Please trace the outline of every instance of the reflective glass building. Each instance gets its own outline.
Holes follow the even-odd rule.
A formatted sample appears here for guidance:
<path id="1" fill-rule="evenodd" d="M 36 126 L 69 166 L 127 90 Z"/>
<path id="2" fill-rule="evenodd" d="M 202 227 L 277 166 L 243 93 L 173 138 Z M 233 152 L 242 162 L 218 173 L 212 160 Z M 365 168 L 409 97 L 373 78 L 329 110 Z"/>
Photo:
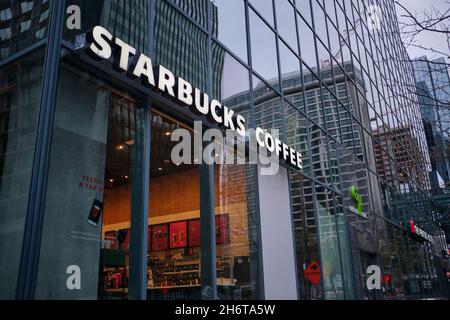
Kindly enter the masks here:
<path id="1" fill-rule="evenodd" d="M 392 1 L 296 0 L 95 0 L 37 1 L 0 0 L 0 267 L 0 299 L 214 299 L 235 300 L 258 299 L 394 299 L 444 296 L 448 287 L 440 257 L 446 231 L 439 223 L 441 213 L 432 200 L 430 174 L 432 167 L 411 63 L 399 36 L 395 5 Z M 151 58 L 154 66 L 161 65 L 246 118 L 248 127 L 278 130 L 279 138 L 302 154 L 303 170 L 296 170 L 282 163 L 276 176 L 262 175 L 261 165 L 246 163 L 208 165 L 194 155 L 193 163 L 174 163 L 170 158 L 178 140 L 173 135 L 179 128 L 195 137 L 199 132 L 193 121 L 203 121 L 203 131 L 216 125 L 165 94 L 148 87 L 124 73 L 113 62 L 94 59 L 85 51 L 91 40 L 87 34 L 97 25 Z M 380 271 L 379 279 L 370 278 L 375 269 Z M 367 280 L 374 281 L 376 288 L 369 288 Z M 377 11 L 377 20 L 367 13 Z"/>

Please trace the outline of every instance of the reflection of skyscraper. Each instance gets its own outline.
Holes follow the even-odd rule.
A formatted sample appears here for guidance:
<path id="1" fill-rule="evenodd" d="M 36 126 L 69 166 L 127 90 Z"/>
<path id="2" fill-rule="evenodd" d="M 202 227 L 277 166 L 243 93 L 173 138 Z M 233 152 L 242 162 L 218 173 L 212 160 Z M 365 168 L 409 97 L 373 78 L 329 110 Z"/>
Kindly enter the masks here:
<path id="1" fill-rule="evenodd" d="M 23 224 L 25 217 L 30 179 L 32 171 L 30 165 L 33 161 L 34 154 L 35 134 L 38 119 L 39 100 L 42 81 L 43 51 L 38 49 L 35 53 L 3 68 L 0 72 L 0 225 L 2 226 L 0 234 L 0 264 L 2 268 L 0 275 L 0 299 L 7 298 L 16 289 L 17 271 L 19 267 L 19 258 L 15 253 L 20 252 L 23 238 Z"/>
<path id="2" fill-rule="evenodd" d="M 154 45 L 155 50 L 154 55 L 155 63 L 164 65 L 176 74 L 186 79 L 190 79 L 190 83 L 201 90 L 206 91 L 211 88 L 208 88 L 208 40 L 207 35 L 203 32 L 193 23 L 186 19 L 169 4 L 165 1 L 158 0 L 156 3 L 156 11 Z M 176 1 L 181 10 L 186 10 L 191 13 L 192 18 L 198 23 L 204 25 L 206 21 L 207 10 L 206 5 L 209 1 Z M 218 77 L 222 73 L 218 71 L 223 70 L 224 50 L 217 46 L 213 46 L 213 50 L 212 65 L 213 69 L 219 72 L 212 72 Z M 213 79 L 214 94 L 220 99 L 220 78 Z"/>
<path id="3" fill-rule="evenodd" d="M 364 206 L 367 211 L 373 210 L 369 202 L 369 182 L 365 166 L 360 166 L 360 170 L 355 170 L 355 163 L 366 161 L 375 171 L 375 162 L 371 151 L 373 148 L 371 140 L 364 141 L 359 126 L 352 119 L 353 114 L 365 128 L 369 128 L 369 121 L 367 107 L 362 103 L 363 99 L 357 97 L 358 93 L 355 84 L 359 86 L 362 92 L 364 87 L 359 71 L 354 72 L 351 63 L 345 63 L 347 73 L 356 81 L 352 82 L 346 80 L 341 68 L 327 68 L 322 70 L 322 77 L 327 81 L 333 81 L 332 70 L 337 90 L 336 95 L 347 104 L 338 104 L 336 98 L 327 92 L 323 93 L 323 99 L 320 85 L 316 78 L 310 73 L 304 73 L 304 88 L 301 87 L 301 81 L 299 73 L 283 76 L 283 86 L 286 93 L 286 99 L 310 116 L 317 124 L 321 124 L 339 142 L 339 145 L 327 145 L 327 140 L 321 128 L 317 125 L 310 122 L 308 131 L 300 126 L 301 120 L 291 117 L 296 115 L 286 114 L 286 137 L 289 143 L 293 145 L 306 156 L 311 153 L 312 163 L 306 163 L 306 171 L 311 170 L 313 175 L 325 183 L 332 184 L 339 188 L 340 183 L 343 183 L 344 192 L 349 188 L 351 183 L 358 187 L 363 196 Z M 345 174 L 344 165 L 350 164 L 344 159 L 338 159 L 347 155 L 346 149 L 353 155 L 351 173 L 357 176 L 356 180 Z M 314 225 L 314 215 L 306 215 L 310 217 L 308 223 L 313 229 Z M 306 141 L 308 133 L 311 137 L 311 150 L 309 150 Z M 377 185 L 373 185 L 371 189 L 377 189 Z M 306 108 L 305 106 L 303 93 L 306 99 Z M 349 95 L 350 99 L 343 99 Z M 379 208 L 378 203 L 375 207 Z"/>
<path id="4" fill-rule="evenodd" d="M 441 177 L 446 183 L 450 183 L 450 165 L 448 157 L 448 152 L 450 128 L 450 112 L 448 108 L 450 104 L 450 78 L 444 58 L 429 61 L 426 57 L 421 57 L 413 60 L 413 64 L 417 86 L 417 93 L 421 110 L 422 117 L 426 131 L 432 169 L 438 172 Z"/>
<path id="5" fill-rule="evenodd" d="M 67 40 L 73 41 L 76 36 L 91 29 L 96 25 L 100 25 L 104 27 L 127 43 L 131 44 L 139 51 L 146 52 L 148 40 L 148 2 L 144 0 L 129 1 L 109 0 L 84 1 L 76 0 L 67 0 L 67 6 L 74 5 L 80 6 L 82 23 L 81 22 L 82 32 L 76 29 L 72 30 L 64 28 L 63 33 L 63 37 Z"/>
<path id="6" fill-rule="evenodd" d="M 418 82 L 417 87 L 419 102 L 421 108 L 422 120 L 424 125 L 425 133 L 429 150 L 431 166 L 433 171 L 438 173 L 440 178 L 444 179 L 444 181 L 449 181 L 448 151 L 445 146 L 444 133 L 440 124 L 440 116 L 439 116 L 435 101 L 431 97 L 431 93 L 426 83 L 424 82 Z"/>
<path id="7" fill-rule="evenodd" d="M 304 156 L 304 171 L 325 184 L 345 192 L 339 210 L 344 210 L 348 217 L 354 277 L 358 278 L 365 267 L 376 262 L 380 243 L 373 227 L 374 223 L 373 213 L 383 217 L 378 181 L 369 178 L 368 166 L 372 173 L 376 171 L 372 140 L 365 138 L 361 125 L 370 132 L 370 122 L 367 107 L 360 93 L 365 91 L 361 75 L 350 62 L 345 64 L 346 71 L 354 81 L 349 81 L 340 68 L 325 68 L 320 72 L 325 83 L 336 84 L 336 96 L 340 98 L 340 103 L 329 92 L 322 92 L 320 83 L 311 73 L 304 71 L 303 82 L 299 72 L 283 75 L 282 83 L 285 99 L 309 116 L 314 122 L 309 121 L 289 104 L 285 103 L 283 114 L 280 97 L 263 83 L 257 84 L 253 92 L 255 111 L 255 123 L 264 128 L 282 128 L 282 118 L 284 114 L 286 132 L 280 132 L 283 138 Z M 333 204 L 337 200 L 332 192 L 293 173 L 290 180 L 292 207 L 299 270 L 304 270 L 306 264 L 318 259 L 316 247 L 320 238 L 322 255 L 327 255 L 327 259 L 339 259 L 333 256 L 338 252 L 336 238 L 338 233 L 343 236 L 344 227 L 341 220 L 338 231 L 335 224 Z M 348 190 L 353 186 L 357 187 L 362 197 L 364 213 L 369 216 L 365 220 L 347 209 L 355 205 Z M 301 281 L 302 289 L 307 297 L 318 297 L 306 282 Z M 330 143 L 325 134 L 324 128 L 340 143 Z M 245 99 L 246 92 L 233 98 L 234 103 Z M 317 199 L 316 212 L 314 202 L 314 193 Z M 359 287 L 355 292 L 362 292 L 363 288 Z M 360 121 L 358 125 L 353 117 Z"/>
<path id="8" fill-rule="evenodd" d="M 375 151 L 377 159 L 377 170 L 382 177 L 387 181 L 395 184 L 398 182 L 396 186 L 402 193 L 416 192 L 420 189 L 425 190 L 430 190 L 430 183 L 428 175 L 428 168 L 426 164 L 418 162 L 410 155 L 416 155 L 421 153 L 421 148 L 414 134 L 412 126 L 404 126 L 388 130 L 382 130 L 379 128 L 373 131 L 374 138 L 381 141 L 381 145 L 377 144 L 375 147 Z M 386 153 L 382 152 L 382 149 L 390 151 L 390 155 L 396 163 L 401 164 L 401 167 L 397 168 L 395 173 L 390 168 L 389 159 Z M 392 136 L 397 136 L 396 140 L 392 140 Z"/>
<path id="9" fill-rule="evenodd" d="M 47 32 L 47 26 L 49 14 L 49 1 L 40 0 L 36 1 L 0 1 L 0 59 L 3 59 L 23 49 L 44 38 Z"/>

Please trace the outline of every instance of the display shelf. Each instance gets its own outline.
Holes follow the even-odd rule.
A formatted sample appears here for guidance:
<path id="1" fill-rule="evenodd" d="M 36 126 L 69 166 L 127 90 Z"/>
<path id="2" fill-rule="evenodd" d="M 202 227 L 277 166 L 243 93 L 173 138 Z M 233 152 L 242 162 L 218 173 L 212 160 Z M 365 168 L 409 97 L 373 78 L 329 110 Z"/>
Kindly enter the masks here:
<path id="1" fill-rule="evenodd" d="M 146 289 L 153 290 L 157 290 L 172 289 L 189 288 L 197 288 L 202 286 L 200 285 L 180 285 L 176 286 L 172 286 L 156 287 L 149 287 Z"/>
<path id="2" fill-rule="evenodd" d="M 183 274 L 196 273 L 200 273 L 200 270 L 188 270 L 184 271 L 180 271 L 168 272 L 163 272 L 162 275 L 168 275 Z"/>
<path id="3" fill-rule="evenodd" d="M 106 292 L 109 293 L 128 293 L 128 288 L 120 288 L 116 289 L 106 289 Z"/>

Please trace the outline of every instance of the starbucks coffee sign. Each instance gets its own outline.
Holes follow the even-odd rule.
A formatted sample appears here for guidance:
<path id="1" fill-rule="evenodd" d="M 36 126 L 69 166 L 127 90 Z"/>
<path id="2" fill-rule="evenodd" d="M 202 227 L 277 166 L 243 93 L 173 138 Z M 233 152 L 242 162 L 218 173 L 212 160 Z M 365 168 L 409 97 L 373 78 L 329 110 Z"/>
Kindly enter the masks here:
<path id="1" fill-rule="evenodd" d="M 176 76 L 169 70 L 161 65 L 153 66 L 151 58 L 142 53 L 138 53 L 136 49 L 119 38 L 114 36 L 106 29 L 97 25 L 92 31 L 87 34 L 87 41 L 85 48 L 88 55 L 98 61 L 112 60 L 112 65 L 118 72 L 125 73 L 129 78 L 140 81 L 143 86 L 156 90 L 171 97 L 181 105 L 189 107 L 192 112 L 198 115 L 204 116 L 210 121 L 218 125 L 225 130 L 231 130 L 243 137 L 247 134 L 246 119 L 219 101 L 210 97 L 184 79 Z M 284 160 L 290 166 L 299 170 L 303 170 L 302 157 L 300 153 L 268 132 L 258 127 L 255 132 L 258 146 L 276 154 L 279 158 Z"/>

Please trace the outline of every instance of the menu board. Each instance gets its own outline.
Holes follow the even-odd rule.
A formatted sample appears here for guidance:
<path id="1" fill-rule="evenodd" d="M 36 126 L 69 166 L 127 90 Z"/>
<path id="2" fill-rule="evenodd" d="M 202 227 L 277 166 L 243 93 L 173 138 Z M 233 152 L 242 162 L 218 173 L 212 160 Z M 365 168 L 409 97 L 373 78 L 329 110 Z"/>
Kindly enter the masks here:
<path id="1" fill-rule="evenodd" d="M 170 248 L 173 249 L 178 248 L 182 248 L 187 246 L 187 221 L 181 221 L 179 222 L 175 222 L 170 224 Z"/>
<path id="2" fill-rule="evenodd" d="M 216 244 L 225 244 L 229 242 L 229 222 L 228 215 L 218 215 L 220 216 L 216 216 Z"/>
<path id="3" fill-rule="evenodd" d="M 151 245 L 152 251 L 156 251 L 167 250 L 168 248 L 168 237 L 169 233 L 168 231 L 168 227 L 167 223 L 162 225 L 156 225 L 151 227 L 152 240 Z"/>
<path id="4" fill-rule="evenodd" d="M 200 220 L 198 219 L 194 220 L 192 220 L 188 222 L 189 240 L 189 247 L 199 247 L 201 242 L 200 241 Z"/>
<path id="5" fill-rule="evenodd" d="M 149 228 L 149 240 L 148 245 L 151 251 L 161 251 L 171 249 L 190 247 L 201 247 L 201 232 L 200 234 L 201 224 L 200 219 L 193 219 L 195 220 L 173 222 L 169 224 L 154 225 Z M 216 216 L 216 244 L 226 244 L 230 242 L 229 223 L 229 217 L 227 213 L 222 215 Z"/>

